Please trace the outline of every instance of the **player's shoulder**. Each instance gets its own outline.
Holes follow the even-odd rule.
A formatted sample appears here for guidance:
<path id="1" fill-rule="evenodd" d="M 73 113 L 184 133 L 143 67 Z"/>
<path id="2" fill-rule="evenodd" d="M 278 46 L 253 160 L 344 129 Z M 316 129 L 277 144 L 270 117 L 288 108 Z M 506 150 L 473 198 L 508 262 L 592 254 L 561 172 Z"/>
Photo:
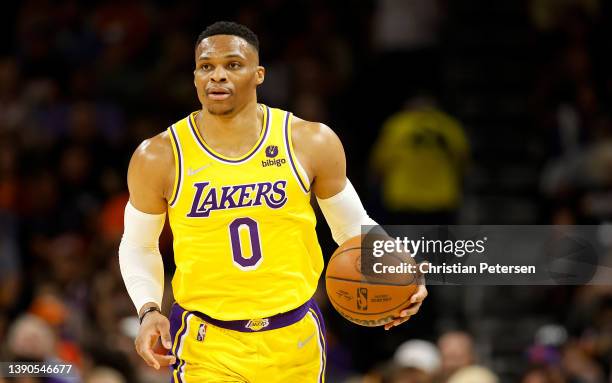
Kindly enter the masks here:
<path id="1" fill-rule="evenodd" d="M 137 148 L 132 156 L 128 169 L 128 179 L 135 177 L 145 182 L 152 182 L 157 179 L 170 182 L 174 173 L 175 163 L 171 140 L 167 130 L 150 138 L 143 140 Z"/>
<path id="2" fill-rule="evenodd" d="M 330 127 L 323 123 L 304 120 L 295 116 L 292 121 L 291 133 L 293 148 L 312 179 L 320 174 L 333 168 L 332 164 L 340 164 L 344 168 L 345 158 L 344 150 L 340 140 L 336 134 Z"/>
<path id="3" fill-rule="evenodd" d="M 169 161 L 173 163 L 174 159 L 172 144 L 170 136 L 167 130 L 166 130 L 158 134 L 142 141 L 135 151 L 133 157 L 133 159 L 149 164 L 161 163 Z"/>
<path id="4" fill-rule="evenodd" d="M 296 116 L 293 116 L 291 130 L 292 139 L 294 145 L 305 146 L 303 145 L 311 146 L 318 148 L 327 146 L 331 144 L 339 144 L 340 142 L 338 137 L 334 131 L 330 127 L 323 123 L 304 120 Z"/>
<path id="5" fill-rule="evenodd" d="M 175 164 L 172 146 L 168 132 L 165 131 L 150 138 L 143 140 L 134 152 L 129 164 L 127 174 L 128 188 L 130 192 L 130 197 L 133 203 L 136 202 L 135 206 L 143 211 L 151 212 L 164 210 L 165 206 L 162 202 L 162 199 L 168 200 L 172 192 L 175 174 Z"/>

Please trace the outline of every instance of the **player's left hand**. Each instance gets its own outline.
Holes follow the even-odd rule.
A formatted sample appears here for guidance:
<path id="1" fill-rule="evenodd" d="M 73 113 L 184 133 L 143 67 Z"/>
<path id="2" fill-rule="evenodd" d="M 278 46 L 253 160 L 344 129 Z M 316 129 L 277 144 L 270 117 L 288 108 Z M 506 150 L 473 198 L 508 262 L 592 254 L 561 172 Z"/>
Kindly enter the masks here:
<path id="1" fill-rule="evenodd" d="M 388 330 L 405 322 L 418 312 L 425 298 L 427 297 L 428 293 L 425 283 L 424 275 L 419 272 L 419 282 L 417 290 L 412 296 L 410 301 L 410 305 L 406 308 L 401 311 L 399 317 L 397 317 L 391 322 L 385 325 L 383 329 Z"/>

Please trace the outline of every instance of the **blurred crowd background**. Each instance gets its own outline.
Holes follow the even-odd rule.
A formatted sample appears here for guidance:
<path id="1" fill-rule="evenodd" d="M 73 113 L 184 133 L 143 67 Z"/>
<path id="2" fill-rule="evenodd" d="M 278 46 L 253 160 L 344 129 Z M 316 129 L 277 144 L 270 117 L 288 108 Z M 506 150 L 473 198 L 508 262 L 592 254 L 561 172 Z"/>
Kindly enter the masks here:
<path id="1" fill-rule="evenodd" d="M 273 0 L 212 2 L 29 0 L 4 4 L 0 20 L 0 231 L 0 361 L 56 360 L 74 364 L 85 383 L 167 382 L 169 373 L 148 368 L 132 348 L 138 325 L 118 269 L 117 249 L 122 231 L 128 160 L 138 144 L 199 107 L 192 80 L 194 45 L 197 35 L 210 23 L 224 19 L 246 24 L 260 36 L 262 64 L 268 69 L 265 84 L 259 89 L 259 101 L 332 126 L 344 143 L 350 177 L 372 217 L 382 224 L 603 224 L 612 218 L 612 69 L 612 3 L 604 0 L 445 0 L 295 1 Z M 430 296 L 417 316 L 389 332 L 352 325 L 335 313 L 320 290 L 319 298 L 328 326 L 328 381 L 375 383 L 509 383 L 612 383 L 612 288 L 608 286 L 429 286 Z M 171 235 L 167 230 L 160 241 L 167 272 L 165 311 L 173 300 L 169 285 L 173 270 Z M 336 248 L 322 218 L 317 228 L 326 257 Z M 21 378 L 20 382 L 40 382 L 45 380 Z"/>

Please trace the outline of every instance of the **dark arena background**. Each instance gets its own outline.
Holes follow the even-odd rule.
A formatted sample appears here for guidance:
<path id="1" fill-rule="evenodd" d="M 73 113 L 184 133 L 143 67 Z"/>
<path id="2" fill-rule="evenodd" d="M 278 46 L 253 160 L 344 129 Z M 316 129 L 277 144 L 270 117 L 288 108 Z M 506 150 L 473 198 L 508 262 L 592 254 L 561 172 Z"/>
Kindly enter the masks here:
<path id="1" fill-rule="evenodd" d="M 81 381 L 91 383 L 168 382 L 169 372 L 148 368 L 133 349 L 138 322 L 119 272 L 117 250 L 123 229 L 123 210 L 127 201 L 126 170 L 131 155 L 138 144 L 199 107 L 193 83 L 194 44 L 198 33 L 215 20 L 233 20 L 247 25 L 258 34 L 267 78 L 257 94 L 262 103 L 292 111 L 303 119 L 327 123 L 343 141 L 348 173 L 371 217 L 383 224 L 606 225 L 612 218 L 612 2 L 603 0 L 473 0 L 281 1 L 200 2 L 132 1 L 91 2 L 37 0 L 4 3 L 0 18 L 0 278 L 0 362 L 54 360 L 72 364 L 82 377 L 74 381 L 24 377 L 0 381 L 33 382 Z M 390 331 L 356 326 L 342 318 L 330 305 L 322 285 L 317 297 L 327 322 L 328 350 L 327 381 L 358 383 L 491 383 L 612 383 L 612 284 L 557 286 L 428 286 L 429 294 L 417 316 Z M 166 229 L 159 243 L 166 268 L 165 313 L 172 302 L 170 280 L 174 271 L 171 233 Z M 337 247 L 321 214 L 317 228 L 326 261 Z"/>

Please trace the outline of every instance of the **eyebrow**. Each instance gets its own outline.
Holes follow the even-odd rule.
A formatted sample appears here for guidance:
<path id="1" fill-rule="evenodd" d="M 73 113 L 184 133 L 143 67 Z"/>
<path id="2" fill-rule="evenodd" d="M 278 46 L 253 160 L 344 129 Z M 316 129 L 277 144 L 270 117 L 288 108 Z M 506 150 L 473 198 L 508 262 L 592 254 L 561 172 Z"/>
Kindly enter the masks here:
<path id="1" fill-rule="evenodd" d="M 239 54 L 228 54 L 222 57 L 225 58 L 236 58 L 245 59 L 245 57 Z M 212 57 L 206 56 L 202 56 L 198 57 L 198 60 L 208 60 Z"/>

